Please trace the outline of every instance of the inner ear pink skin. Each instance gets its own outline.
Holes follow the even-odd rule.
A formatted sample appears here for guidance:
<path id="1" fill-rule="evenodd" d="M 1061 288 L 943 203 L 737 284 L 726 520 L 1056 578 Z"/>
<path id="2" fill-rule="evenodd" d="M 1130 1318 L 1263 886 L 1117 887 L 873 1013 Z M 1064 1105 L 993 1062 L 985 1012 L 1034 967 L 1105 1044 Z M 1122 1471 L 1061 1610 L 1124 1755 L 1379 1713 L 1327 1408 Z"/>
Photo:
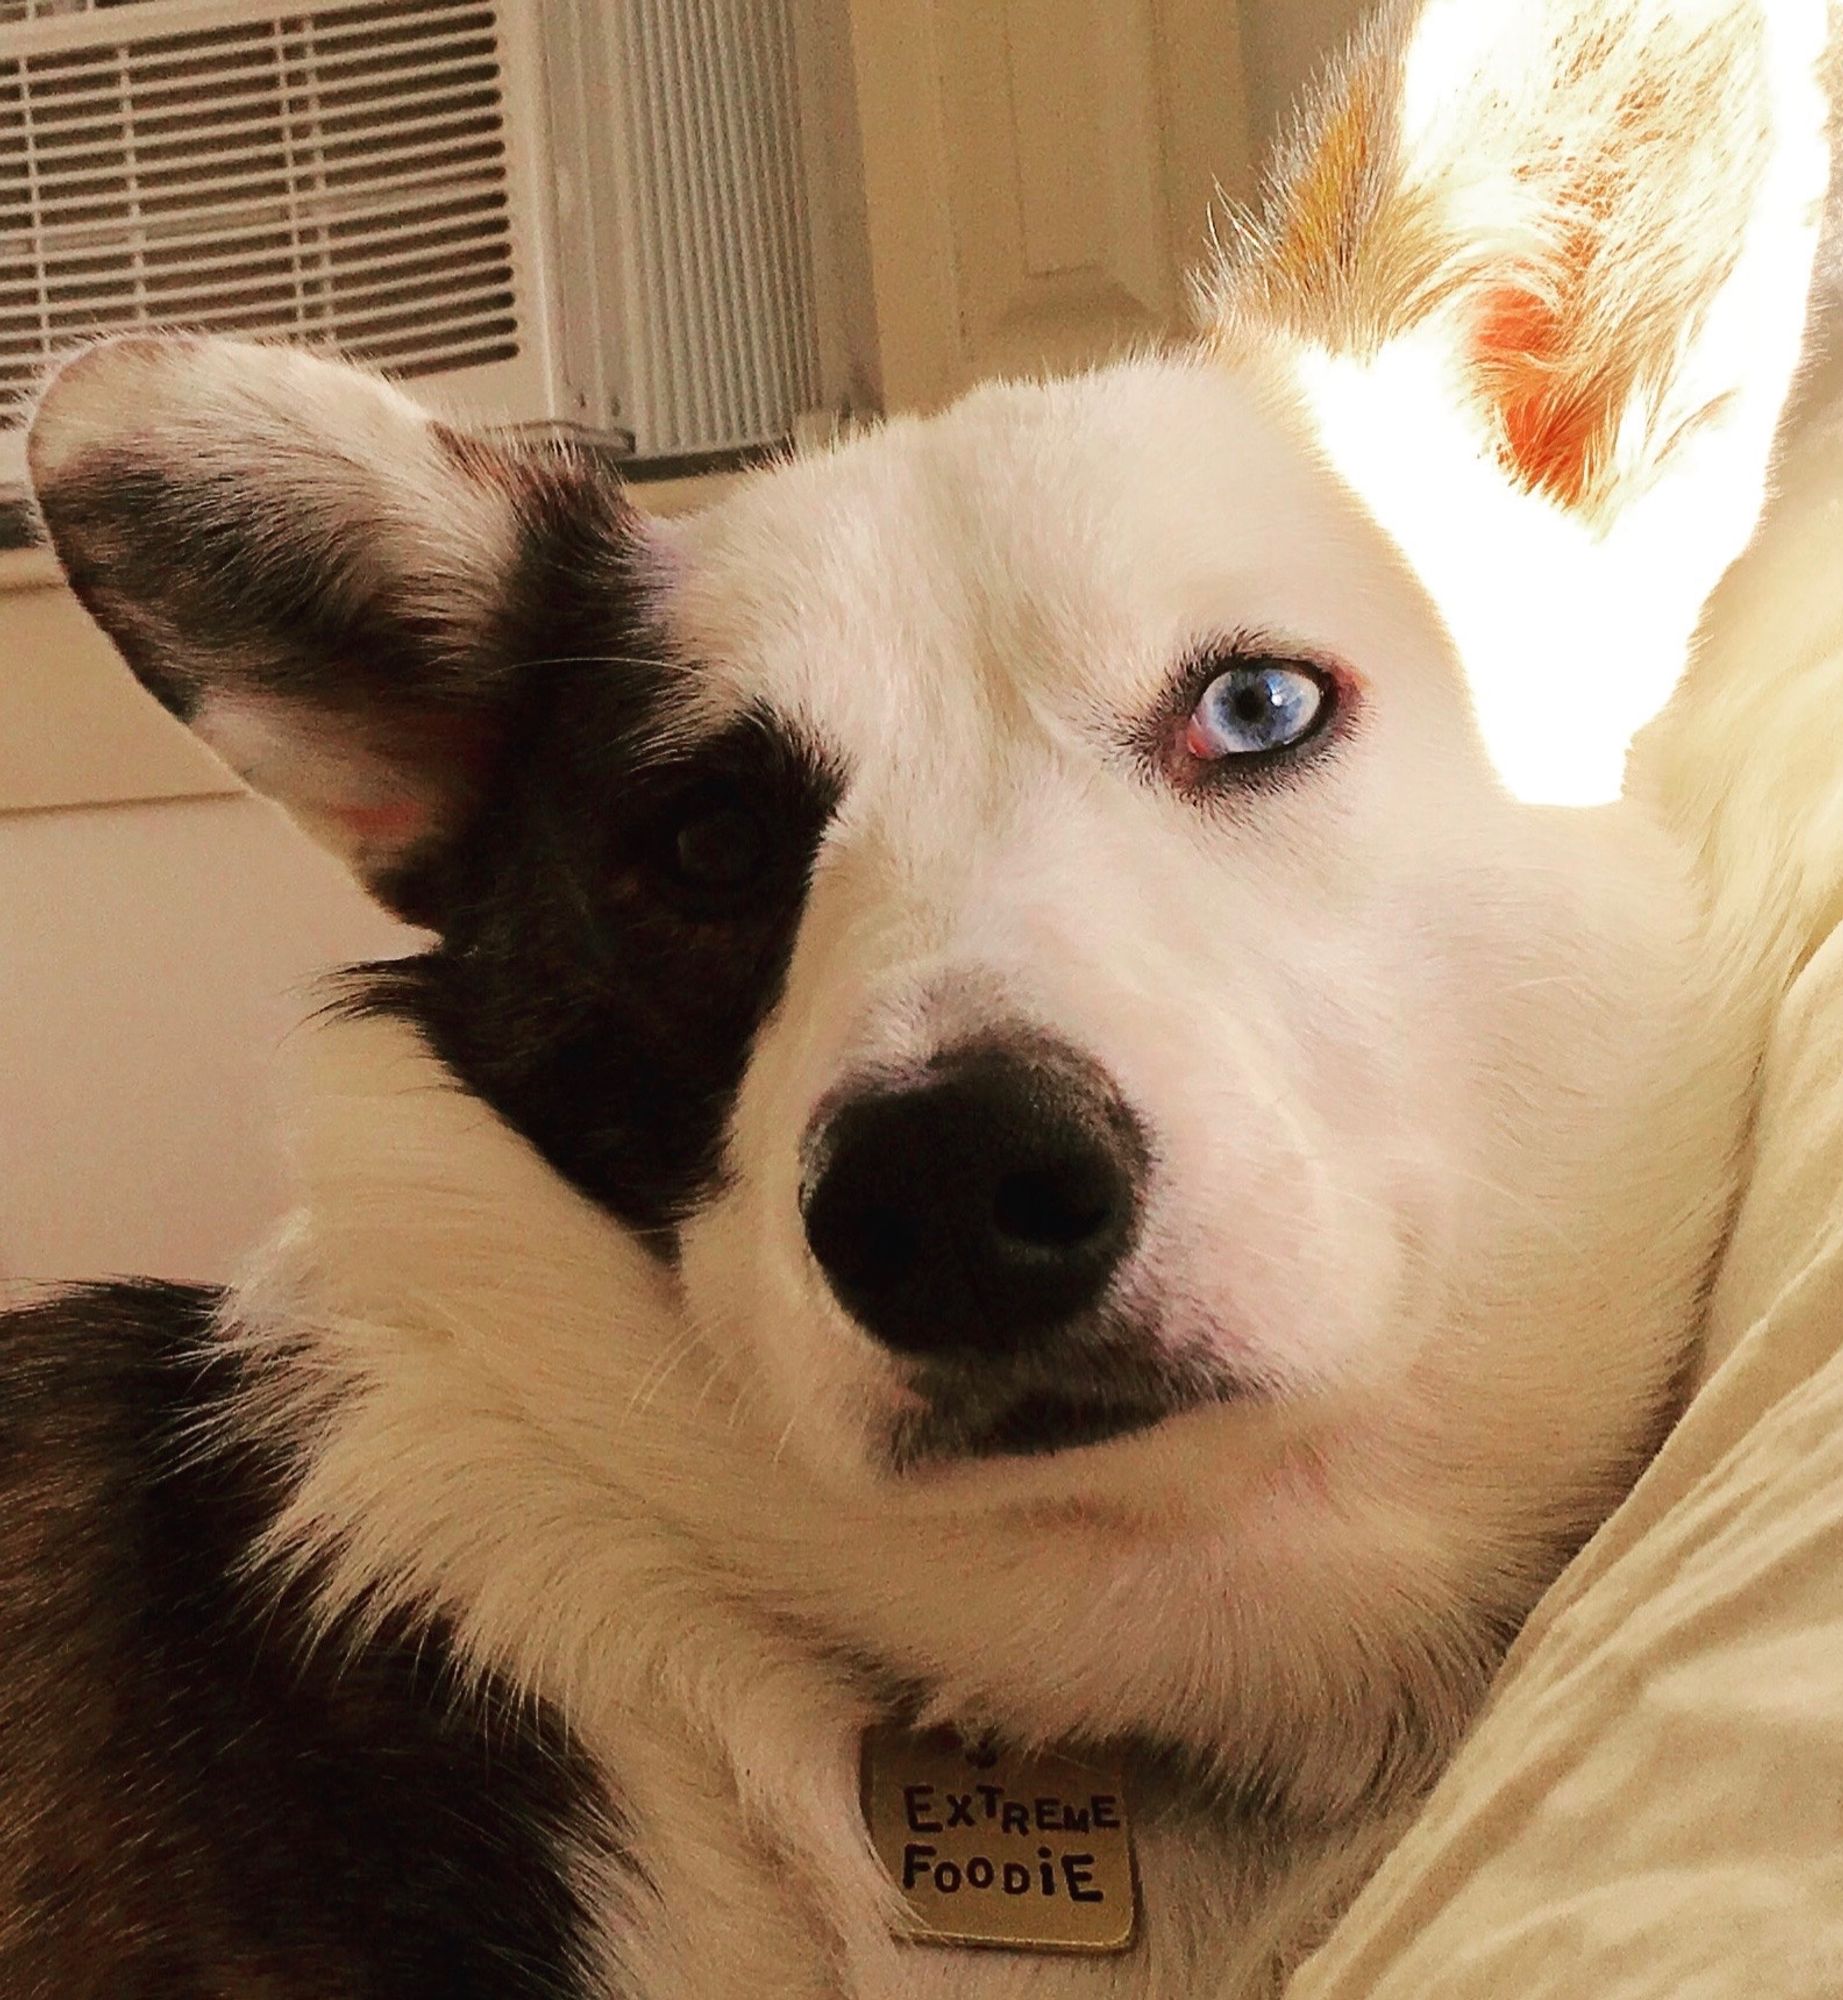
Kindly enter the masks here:
<path id="1" fill-rule="evenodd" d="M 356 843 L 367 844 L 386 842 L 393 846 L 407 846 L 420 839 L 431 827 L 431 815 L 426 804 L 405 798 L 378 803 L 342 803 L 334 809 L 334 816 Z"/>

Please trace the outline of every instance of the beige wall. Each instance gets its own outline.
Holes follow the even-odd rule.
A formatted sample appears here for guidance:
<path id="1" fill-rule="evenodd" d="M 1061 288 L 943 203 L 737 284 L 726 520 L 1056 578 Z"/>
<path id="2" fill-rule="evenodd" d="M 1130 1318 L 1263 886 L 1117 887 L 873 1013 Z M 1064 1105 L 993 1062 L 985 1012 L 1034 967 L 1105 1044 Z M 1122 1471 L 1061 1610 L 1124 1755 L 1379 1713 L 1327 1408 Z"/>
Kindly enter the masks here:
<path id="1" fill-rule="evenodd" d="M 268 1091 L 272 1052 L 309 1005 L 312 976 L 343 961 L 401 950 L 414 936 L 389 922 L 272 808 L 244 795 L 136 805 L 0 815 L 0 1277 L 54 1280 L 128 1271 L 179 1278 L 220 1279 L 285 1206 L 286 1180 Z M 5 645 L 7 599 L 0 595 L 0 649 Z"/>
<path id="2" fill-rule="evenodd" d="M 1279 130 L 1304 81 L 1314 74 L 1324 59 L 1342 47 L 1358 23 L 1370 13 L 1375 0 L 1242 0 L 1243 53 L 1257 146 L 1264 150 Z"/>

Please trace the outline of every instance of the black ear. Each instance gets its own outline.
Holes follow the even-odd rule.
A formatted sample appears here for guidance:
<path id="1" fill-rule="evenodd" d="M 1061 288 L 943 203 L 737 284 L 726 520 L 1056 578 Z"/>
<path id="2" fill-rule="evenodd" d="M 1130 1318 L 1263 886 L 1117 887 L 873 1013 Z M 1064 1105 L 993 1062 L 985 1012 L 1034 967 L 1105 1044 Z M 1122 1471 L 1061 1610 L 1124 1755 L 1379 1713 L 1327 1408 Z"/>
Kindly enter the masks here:
<path id="1" fill-rule="evenodd" d="M 121 339 L 85 351 L 52 378 L 27 439 L 30 474 L 48 537 L 75 591 L 145 685 L 254 787 L 277 800 L 385 902 L 419 923 L 439 920 L 423 893 L 430 857 L 464 824 L 497 758 L 520 681 L 544 655 L 585 651 L 584 626 L 616 625 L 634 573 L 639 524 L 613 475 L 554 447 L 508 448 L 449 430 L 383 380 L 345 365 L 280 347 L 183 337 Z"/>

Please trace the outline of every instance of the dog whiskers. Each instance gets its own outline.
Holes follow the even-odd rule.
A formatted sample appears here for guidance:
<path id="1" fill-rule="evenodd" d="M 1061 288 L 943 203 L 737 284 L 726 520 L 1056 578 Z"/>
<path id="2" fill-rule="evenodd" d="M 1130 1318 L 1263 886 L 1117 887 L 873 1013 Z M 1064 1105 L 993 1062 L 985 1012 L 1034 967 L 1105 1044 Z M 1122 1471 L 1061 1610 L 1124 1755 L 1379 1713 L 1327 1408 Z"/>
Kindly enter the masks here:
<path id="1" fill-rule="evenodd" d="M 668 1345 L 644 1372 L 629 1398 L 624 1414 L 629 1420 L 647 1413 L 671 1376 L 700 1344 L 697 1332 L 693 1329 Z"/>

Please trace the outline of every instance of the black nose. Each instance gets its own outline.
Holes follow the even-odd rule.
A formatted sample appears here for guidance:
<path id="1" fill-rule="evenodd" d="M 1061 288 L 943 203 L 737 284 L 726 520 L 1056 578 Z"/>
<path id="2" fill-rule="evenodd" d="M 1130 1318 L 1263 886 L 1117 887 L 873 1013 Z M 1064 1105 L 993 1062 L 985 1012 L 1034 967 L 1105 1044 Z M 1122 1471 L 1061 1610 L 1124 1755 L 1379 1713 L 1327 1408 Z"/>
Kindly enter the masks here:
<path id="1" fill-rule="evenodd" d="M 1076 1052 L 1044 1038 L 979 1046 L 944 1056 L 913 1082 L 872 1087 L 836 1108 L 817 1132 L 803 1209 L 808 1242 L 840 1302 L 866 1330 L 899 1353 L 934 1355 L 971 1350 L 998 1354 L 1037 1344 L 1096 1303 L 1133 1244 L 1145 1172 L 1145 1150 L 1133 1118 L 1104 1073 Z"/>

